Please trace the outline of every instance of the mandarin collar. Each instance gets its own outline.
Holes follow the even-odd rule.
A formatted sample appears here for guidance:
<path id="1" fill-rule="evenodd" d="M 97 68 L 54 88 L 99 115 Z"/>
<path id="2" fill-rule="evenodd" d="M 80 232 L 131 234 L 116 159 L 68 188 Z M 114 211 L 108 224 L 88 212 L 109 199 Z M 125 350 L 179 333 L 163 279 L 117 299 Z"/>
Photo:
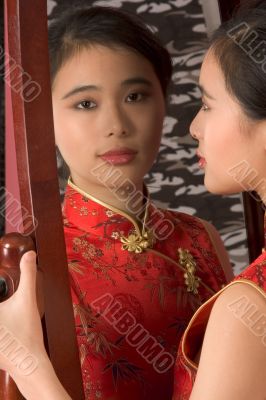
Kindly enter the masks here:
<path id="1" fill-rule="evenodd" d="M 89 234 L 98 236 L 103 238 L 118 239 L 122 244 L 122 249 L 132 252 L 139 253 L 148 248 L 152 248 L 155 240 L 152 228 L 149 223 L 149 229 L 147 225 L 150 217 L 156 208 L 152 203 L 146 185 L 145 188 L 145 197 L 146 201 L 141 213 L 144 216 L 141 222 L 127 213 L 119 209 L 112 206 L 84 191 L 78 187 L 69 178 L 66 190 L 63 205 L 63 212 L 66 224 L 69 222 Z"/>

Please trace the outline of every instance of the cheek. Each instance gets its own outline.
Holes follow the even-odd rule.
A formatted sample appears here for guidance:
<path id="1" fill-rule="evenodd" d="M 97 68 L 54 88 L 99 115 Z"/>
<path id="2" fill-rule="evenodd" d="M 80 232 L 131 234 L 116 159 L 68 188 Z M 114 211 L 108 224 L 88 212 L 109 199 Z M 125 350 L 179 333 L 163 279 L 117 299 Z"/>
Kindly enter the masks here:
<path id="1" fill-rule="evenodd" d="M 158 154 L 161 141 L 163 126 L 163 118 L 158 118 L 158 116 L 154 116 L 154 117 L 153 121 L 146 124 L 146 128 L 143 132 L 142 143 L 145 150 L 146 155 L 148 155 L 149 161 L 149 162 L 153 162 L 157 155 Z"/>
<path id="2" fill-rule="evenodd" d="M 53 109 L 54 117 L 54 128 L 56 144 L 58 145 L 59 149 L 67 144 L 67 142 L 66 138 L 69 137 L 69 125 L 68 120 L 66 117 L 65 113 L 59 108 L 55 106 Z"/>
<path id="3" fill-rule="evenodd" d="M 244 145 L 241 135 L 236 126 L 234 127 L 226 125 L 222 125 L 222 129 L 220 128 L 211 134 L 207 134 L 205 138 L 204 147 L 207 163 L 205 173 L 205 184 L 208 190 L 211 192 L 219 194 L 234 193 L 241 191 L 241 188 L 237 182 L 233 177 L 232 172 L 234 168 L 238 165 L 240 161 L 244 159 L 248 147 Z"/>
<path id="4" fill-rule="evenodd" d="M 154 162 L 157 157 L 161 141 L 162 132 L 164 117 L 164 113 L 160 110 L 154 111 L 150 114 L 146 112 L 139 113 L 139 117 L 142 113 L 142 117 L 137 119 L 138 121 L 138 130 L 137 128 L 138 136 L 138 142 L 142 150 L 140 155 L 142 168 L 144 168 L 144 174 L 148 172 L 152 166 Z"/>
<path id="5" fill-rule="evenodd" d="M 238 126 L 231 124 L 226 124 L 225 120 L 216 121 L 211 125 L 206 127 L 206 131 L 204 137 L 204 148 L 208 153 L 209 157 L 216 157 L 219 155 L 220 160 L 229 159 L 235 155 L 239 146 L 240 139 L 238 130 L 239 130 Z"/>
<path id="6" fill-rule="evenodd" d="M 163 123 L 165 115 L 164 107 L 162 106 L 158 106 L 152 108 L 146 112 L 145 111 L 138 115 L 143 115 L 142 120 L 139 120 L 139 123 L 140 131 L 142 131 L 147 141 L 150 141 L 150 145 L 157 144 L 161 139 L 162 131 L 163 127 Z"/>
<path id="7" fill-rule="evenodd" d="M 62 147 L 66 150 L 70 150 L 81 146 L 84 145 L 84 138 L 86 131 L 86 126 L 82 120 L 79 121 L 72 113 L 57 113 L 54 119 L 55 136 L 57 145 Z"/>

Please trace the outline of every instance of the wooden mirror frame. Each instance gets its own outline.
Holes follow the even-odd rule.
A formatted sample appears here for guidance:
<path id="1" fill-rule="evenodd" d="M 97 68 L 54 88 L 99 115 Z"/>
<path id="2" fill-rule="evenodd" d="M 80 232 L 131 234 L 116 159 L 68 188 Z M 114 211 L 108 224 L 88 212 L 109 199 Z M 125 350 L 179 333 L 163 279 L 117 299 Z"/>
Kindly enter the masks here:
<path id="1" fill-rule="evenodd" d="M 43 276 L 44 314 L 44 333 L 47 344 L 47 350 L 57 375 L 63 385 L 73 400 L 84 400 L 84 394 L 71 295 L 61 206 L 59 191 L 53 123 L 48 45 L 47 14 L 47 3 L 42 0 L 5 0 L 5 46 L 6 116 L 6 136 L 10 138 L 8 152 L 14 154 L 14 159 L 7 158 L 6 169 L 7 177 L 15 177 L 19 190 L 6 192 L 6 217 L 9 211 L 13 218 L 16 211 L 9 209 L 15 203 L 21 214 L 20 232 L 10 233 L 0 240 L 0 274 L 2 286 L 7 285 L 2 292 L 2 301 L 11 296 L 16 289 L 19 279 L 19 261 L 22 254 L 34 246 L 37 252 L 38 267 Z M 14 383 L 5 372 L 0 371 L 0 400 L 18 400 L 22 398 Z M 5 186 L 9 188 L 8 178 Z"/>

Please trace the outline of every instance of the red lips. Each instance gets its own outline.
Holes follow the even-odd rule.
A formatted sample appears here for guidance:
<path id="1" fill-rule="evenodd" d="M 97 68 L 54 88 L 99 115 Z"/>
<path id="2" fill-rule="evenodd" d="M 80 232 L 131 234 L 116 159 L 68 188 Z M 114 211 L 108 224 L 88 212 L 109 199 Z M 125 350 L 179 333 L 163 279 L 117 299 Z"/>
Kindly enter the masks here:
<path id="1" fill-rule="evenodd" d="M 135 154 L 138 152 L 132 149 L 128 148 L 124 147 L 126 148 L 119 148 L 110 150 L 101 155 L 100 156 L 100 157 L 105 156 L 113 156 L 127 154 Z"/>
<path id="2" fill-rule="evenodd" d="M 203 169 L 206 165 L 207 164 L 206 159 L 202 156 L 198 150 L 197 149 L 196 153 L 199 158 L 198 165 L 200 169 Z"/>
<path id="3" fill-rule="evenodd" d="M 121 165 L 126 164 L 133 160 L 135 157 L 137 153 L 137 151 L 129 148 L 123 147 L 125 148 L 120 148 L 112 149 L 100 155 L 100 158 L 109 163 L 115 165 Z"/>

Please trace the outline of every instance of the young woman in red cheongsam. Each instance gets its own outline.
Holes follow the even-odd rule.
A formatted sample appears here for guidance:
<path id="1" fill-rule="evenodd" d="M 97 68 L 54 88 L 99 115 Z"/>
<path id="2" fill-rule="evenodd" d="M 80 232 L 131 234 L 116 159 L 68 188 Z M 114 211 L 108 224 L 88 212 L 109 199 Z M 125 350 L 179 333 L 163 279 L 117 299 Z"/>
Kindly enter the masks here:
<path id="1" fill-rule="evenodd" d="M 174 367 L 178 344 L 194 312 L 232 278 L 229 261 L 218 234 L 210 224 L 195 217 L 180 213 L 160 209 L 153 204 L 144 183 L 144 177 L 153 164 L 159 149 L 165 112 L 166 94 L 172 71 L 170 56 L 147 27 L 137 19 L 114 9 L 102 7 L 72 8 L 49 25 L 49 43 L 55 136 L 57 146 L 69 169 L 70 177 L 66 190 L 63 207 L 64 227 L 76 327 L 86 400 L 111 399 L 170 400 L 173 392 Z"/>
<path id="2" fill-rule="evenodd" d="M 265 204 L 266 200 L 266 72 L 265 50 L 266 36 L 266 1 L 259 1 L 256 7 L 250 9 L 220 30 L 215 36 L 203 64 L 200 79 L 203 95 L 203 107 L 191 125 L 191 133 L 199 142 L 200 166 L 205 169 L 205 183 L 209 190 L 216 193 L 234 193 L 238 191 L 255 189 Z M 219 400 L 232 399 L 237 400 L 264 399 L 266 391 L 265 379 L 266 369 L 266 305 L 265 301 L 266 295 L 265 274 L 266 256 L 264 252 L 260 257 L 229 285 L 200 307 L 192 319 L 183 336 L 176 364 L 173 400 L 205 400 L 214 399 Z M 1 319 L 14 331 L 17 325 L 21 326 L 20 306 L 24 311 L 26 320 L 30 322 L 38 338 L 31 344 L 28 329 L 21 333 L 20 340 L 40 358 L 40 366 L 31 376 L 23 377 L 6 360 L 1 360 L 2 367 L 11 373 L 25 397 L 32 400 L 41 389 L 42 398 L 65 399 L 69 398 L 58 382 L 44 350 L 34 291 L 35 277 L 35 265 L 33 253 L 27 253 L 31 260 L 24 256 L 21 263 L 22 279 L 17 294 L 0 307 Z M 8 315 L 12 306 L 14 315 L 18 315 L 18 322 L 9 321 Z M 129 397 L 116 394 L 111 399 L 121 399 Z M 28 291 L 28 298 L 21 293 L 23 289 Z M 193 267 L 193 259 L 189 258 L 190 266 Z M 193 390 L 192 388 L 198 368 L 198 372 Z M 166 399 L 162 391 L 159 398 Z M 25 308 L 25 303 L 34 304 Z M 100 303 L 96 303 L 97 309 L 100 310 Z M 165 386 L 165 394 L 170 389 Z M 251 170 L 253 179 L 249 179 Z M 206 334 L 202 345 L 205 329 Z"/>

